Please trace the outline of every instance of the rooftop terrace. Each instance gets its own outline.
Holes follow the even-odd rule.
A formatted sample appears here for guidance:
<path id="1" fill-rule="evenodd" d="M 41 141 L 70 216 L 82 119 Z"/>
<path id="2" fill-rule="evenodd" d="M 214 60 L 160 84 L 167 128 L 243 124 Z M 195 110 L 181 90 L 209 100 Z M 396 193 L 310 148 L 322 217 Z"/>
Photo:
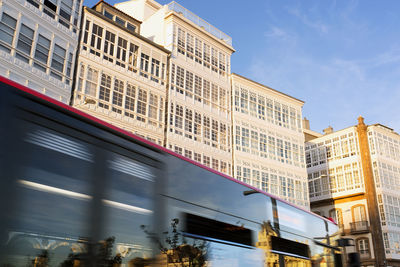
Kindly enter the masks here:
<path id="1" fill-rule="evenodd" d="M 191 21 L 211 34 L 217 38 L 223 41 L 229 45 L 232 46 L 232 38 L 216 28 L 190 11 L 180 5 L 174 1 L 170 3 L 167 6 L 169 10 L 174 11 L 181 14 L 187 19 Z"/>

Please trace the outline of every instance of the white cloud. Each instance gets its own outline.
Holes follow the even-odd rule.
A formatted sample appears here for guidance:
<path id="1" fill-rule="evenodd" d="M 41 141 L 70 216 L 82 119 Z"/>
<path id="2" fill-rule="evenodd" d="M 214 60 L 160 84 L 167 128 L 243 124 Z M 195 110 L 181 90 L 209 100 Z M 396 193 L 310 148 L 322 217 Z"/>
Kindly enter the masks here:
<path id="1" fill-rule="evenodd" d="M 359 81 L 364 81 L 365 79 L 365 72 L 363 66 L 359 64 L 356 60 L 346 60 L 338 58 L 337 58 L 332 61 L 331 67 L 336 69 L 336 73 L 340 73 L 341 75 L 345 74 L 357 77 Z"/>
<path id="2" fill-rule="evenodd" d="M 383 46 L 373 43 L 381 36 L 370 20 L 358 12 L 359 2 L 350 0 L 346 3 L 340 2 L 334 2 L 323 11 L 329 11 L 329 18 L 320 17 L 319 7 L 314 6 L 308 9 L 296 7 L 284 8 L 284 14 L 290 14 L 291 19 L 281 20 L 267 20 L 270 24 L 264 35 L 265 40 L 257 40 L 263 44 L 260 49 L 251 52 L 252 60 L 245 75 L 254 80 L 287 94 L 305 101 L 303 115 L 310 119 L 313 129 L 319 131 L 331 124 L 336 129 L 342 129 L 357 123 L 357 118 L 360 114 L 365 117 L 367 123 L 381 123 L 399 132 L 400 128 L 400 72 L 400 45 L 387 43 Z M 311 40 L 309 32 L 314 33 L 315 39 Z M 301 22 L 300 26 L 307 25 L 305 29 L 297 26 Z M 385 47 L 378 51 L 377 47 Z M 328 24 L 330 18 L 333 24 Z M 315 36 L 315 31 L 321 34 Z"/>
<path id="3" fill-rule="evenodd" d="M 268 40 L 265 41 L 269 44 L 270 47 L 274 45 L 274 44 L 280 47 L 295 47 L 297 43 L 297 34 L 295 33 L 290 32 L 280 27 L 273 25 L 264 33 L 264 37 Z"/>
<path id="4" fill-rule="evenodd" d="M 265 35 L 266 37 L 279 38 L 285 38 L 289 35 L 281 28 L 279 28 L 275 26 L 272 26 L 270 30 L 271 31 L 266 32 Z"/>
<path id="5" fill-rule="evenodd" d="M 272 61 L 266 57 L 259 56 L 254 58 L 249 71 L 251 78 L 284 93 L 288 94 L 305 101 L 303 115 L 310 119 L 312 126 L 315 130 L 319 131 L 331 124 L 335 129 L 341 129 L 356 124 L 358 115 L 364 116 L 369 123 L 381 123 L 393 128 L 399 133 L 400 127 L 400 104 L 400 66 L 391 73 L 380 72 L 379 65 L 391 58 L 392 53 L 385 52 L 365 60 L 351 60 L 336 58 L 326 62 L 322 62 L 318 59 L 298 54 L 294 52 L 288 55 L 276 55 L 277 59 Z M 369 72 L 373 68 L 373 75 Z"/>
<path id="6" fill-rule="evenodd" d="M 383 52 L 379 54 L 371 59 L 368 60 L 372 67 L 378 67 L 383 65 L 395 63 L 399 63 L 400 61 L 400 47 L 396 47 L 396 48 L 391 49 Z"/>
<path id="7" fill-rule="evenodd" d="M 287 10 L 289 14 L 291 14 L 298 18 L 301 22 L 307 26 L 312 28 L 316 30 L 321 33 L 325 33 L 324 34 L 328 33 L 328 26 L 322 22 L 320 21 L 314 21 L 311 19 L 304 13 L 299 10 L 301 9 L 295 8 L 288 8 Z"/>

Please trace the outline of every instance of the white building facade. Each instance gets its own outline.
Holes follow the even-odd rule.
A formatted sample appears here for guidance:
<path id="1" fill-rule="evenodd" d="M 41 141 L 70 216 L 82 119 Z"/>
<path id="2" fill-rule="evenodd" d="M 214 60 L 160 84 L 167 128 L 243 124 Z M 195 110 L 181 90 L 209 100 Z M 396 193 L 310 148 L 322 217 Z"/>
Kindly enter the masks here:
<path id="1" fill-rule="evenodd" d="M 114 8 L 102 0 L 92 8 L 83 8 L 81 21 L 81 0 L 11 0 L 0 2 L 0 74 L 66 103 L 103 120 L 168 148 L 186 157 L 299 205 L 308 207 L 308 201 L 301 120 L 301 109 L 304 102 L 235 74 L 231 77 L 230 59 L 234 50 L 231 38 L 199 17 L 175 2 L 163 6 L 153 0 L 132 0 L 116 4 Z M 79 25 L 83 25 L 79 41 Z"/>
<path id="2" fill-rule="evenodd" d="M 82 4 L 81 0 L 8 0 L 0 2 L 0 75 L 15 81 L 65 103 L 70 103 L 75 56 L 78 40 Z"/>
<path id="3" fill-rule="evenodd" d="M 364 183 L 362 177 L 361 161 L 357 136 L 356 127 L 350 127 L 331 134 L 326 135 L 310 141 L 306 144 L 306 165 L 308 172 L 309 193 L 311 201 L 316 201 L 331 197 L 335 198 L 351 194 L 357 194 L 364 191 Z M 322 214 L 324 215 L 335 218 L 335 214 Z"/>
<path id="4" fill-rule="evenodd" d="M 379 124 L 368 126 L 368 137 L 376 189 L 377 196 L 382 227 L 382 232 L 384 241 L 386 258 L 388 260 L 396 260 L 396 266 L 400 266 L 400 135 L 389 128 Z"/>
<path id="5" fill-rule="evenodd" d="M 140 27 L 140 22 L 104 2 L 100 2 L 92 8 L 84 8 L 83 17 L 83 32 L 79 50 L 78 69 L 76 77 L 76 88 L 74 92 L 73 106 L 114 125 L 143 137 L 155 143 L 164 144 L 166 86 L 166 72 L 169 53 L 166 49 L 139 35 Z"/>
<path id="6" fill-rule="evenodd" d="M 309 202 L 307 180 L 307 174 L 304 161 L 304 137 L 302 129 L 302 107 L 304 102 L 280 92 L 236 74 L 232 74 L 233 102 L 233 147 L 234 177 L 240 180 L 293 203 L 309 209 Z"/>
<path id="7" fill-rule="evenodd" d="M 167 102 L 168 114 L 166 130 L 166 147 L 176 152 L 221 172 L 232 175 L 231 126 L 230 85 L 229 77 L 230 71 L 230 57 L 234 50 L 231 42 L 231 38 L 186 9 L 174 2 L 163 6 L 152 0 L 133 0 L 117 4 L 117 8 L 142 21 L 141 34 L 171 51 L 171 55 L 169 67 L 169 82 L 167 94 Z"/>

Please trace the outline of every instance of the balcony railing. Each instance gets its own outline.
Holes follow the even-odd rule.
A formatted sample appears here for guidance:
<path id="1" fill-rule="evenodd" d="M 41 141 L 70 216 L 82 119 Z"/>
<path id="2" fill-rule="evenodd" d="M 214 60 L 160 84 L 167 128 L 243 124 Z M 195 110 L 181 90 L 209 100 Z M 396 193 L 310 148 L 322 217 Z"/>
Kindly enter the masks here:
<path id="1" fill-rule="evenodd" d="M 167 5 L 168 9 L 175 12 L 180 13 L 187 19 L 191 21 L 211 34 L 219 39 L 223 40 L 225 42 L 229 45 L 232 46 L 232 38 L 216 28 L 190 11 L 173 1 Z"/>
<path id="2" fill-rule="evenodd" d="M 356 222 L 351 222 L 350 225 L 350 230 L 351 234 L 360 233 L 370 232 L 369 231 L 369 226 L 368 221 L 360 221 Z"/>
<path id="3" fill-rule="evenodd" d="M 360 255 L 360 259 L 362 260 L 364 259 L 368 259 L 370 258 L 370 254 L 369 250 L 359 250 Z"/>

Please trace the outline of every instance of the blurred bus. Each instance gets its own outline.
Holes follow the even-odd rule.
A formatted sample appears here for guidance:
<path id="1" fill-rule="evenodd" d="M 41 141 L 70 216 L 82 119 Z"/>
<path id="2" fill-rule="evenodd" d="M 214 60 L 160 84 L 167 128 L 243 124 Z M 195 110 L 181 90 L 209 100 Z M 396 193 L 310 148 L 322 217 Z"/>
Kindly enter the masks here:
<path id="1" fill-rule="evenodd" d="M 326 219 L 288 203 L 276 197 L 245 184 L 132 134 L 8 80 L 0 76 L 0 209 L 0 266 L 129 266 L 133 267 L 158 266 L 228 267 L 243 266 L 341 266 L 340 251 L 335 245 L 339 235 L 338 226 Z"/>

